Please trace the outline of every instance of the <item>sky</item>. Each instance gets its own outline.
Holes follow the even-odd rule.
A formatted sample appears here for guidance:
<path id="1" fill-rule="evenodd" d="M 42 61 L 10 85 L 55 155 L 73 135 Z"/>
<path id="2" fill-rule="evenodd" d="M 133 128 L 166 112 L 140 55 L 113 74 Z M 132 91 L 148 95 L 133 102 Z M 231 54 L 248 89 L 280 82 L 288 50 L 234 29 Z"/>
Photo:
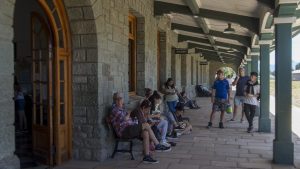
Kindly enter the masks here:
<path id="1" fill-rule="evenodd" d="M 300 35 L 298 35 L 292 39 L 292 53 L 293 67 L 294 69 L 295 64 L 300 63 Z M 275 51 L 274 51 L 270 53 L 270 62 L 271 68 L 272 70 L 275 64 Z"/>

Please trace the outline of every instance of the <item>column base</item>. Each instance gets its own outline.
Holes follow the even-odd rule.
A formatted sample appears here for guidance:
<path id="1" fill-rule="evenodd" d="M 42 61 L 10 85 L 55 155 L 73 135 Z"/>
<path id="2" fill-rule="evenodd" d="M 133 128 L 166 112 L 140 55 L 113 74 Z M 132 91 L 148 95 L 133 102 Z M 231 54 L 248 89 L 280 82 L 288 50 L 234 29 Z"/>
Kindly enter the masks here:
<path id="1" fill-rule="evenodd" d="M 269 118 L 259 118 L 258 129 L 259 133 L 260 132 L 270 133 L 271 131 L 271 119 Z"/>
<path id="2" fill-rule="evenodd" d="M 3 169 L 20 169 L 20 162 L 17 156 L 13 155 L 13 156 L 6 157 L 0 160 L 0 168 Z"/>
<path id="3" fill-rule="evenodd" d="M 294 163 L 294 144 L 292 142 L 282 141 L 275 141 L 274 139 L 273 144 L 273 162 L 276 164 L 282 164 L 293 165 Z"/>

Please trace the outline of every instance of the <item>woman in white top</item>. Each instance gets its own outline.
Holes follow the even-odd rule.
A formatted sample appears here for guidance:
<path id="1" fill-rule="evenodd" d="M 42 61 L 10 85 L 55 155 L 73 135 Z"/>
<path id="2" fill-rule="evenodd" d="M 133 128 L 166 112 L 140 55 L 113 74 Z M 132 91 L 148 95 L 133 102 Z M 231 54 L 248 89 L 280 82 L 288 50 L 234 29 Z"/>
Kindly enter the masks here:
<path id="1" fill-rule="evenodd" d="M 176 111 L 176 107 L 178 100 L 179 99 L 177 94 L 178 92 L 176 88 L 175 89 L 175 85 L 174 82 L 172 78 L 168 78 L 167 82 L 164 84 L 163 88 L 163 92 L 165 95 L 165 100 L 168 106 L 169 110 L 173 113 L 177 112 Z"/>

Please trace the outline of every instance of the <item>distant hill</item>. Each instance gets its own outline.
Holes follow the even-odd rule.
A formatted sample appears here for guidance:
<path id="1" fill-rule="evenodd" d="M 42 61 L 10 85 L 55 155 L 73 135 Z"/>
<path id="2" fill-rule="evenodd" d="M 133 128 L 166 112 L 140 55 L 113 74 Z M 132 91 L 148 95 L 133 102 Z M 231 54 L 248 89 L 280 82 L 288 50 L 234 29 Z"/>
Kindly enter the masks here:
<path id="1" fill-rule="evenodd" d="M 270 71 L 274 71 L 275 69 L 275 64 L 270 64 Z M 296 64 L 300 62 L 292 61 L 292 68 L 295 69 Z"/>

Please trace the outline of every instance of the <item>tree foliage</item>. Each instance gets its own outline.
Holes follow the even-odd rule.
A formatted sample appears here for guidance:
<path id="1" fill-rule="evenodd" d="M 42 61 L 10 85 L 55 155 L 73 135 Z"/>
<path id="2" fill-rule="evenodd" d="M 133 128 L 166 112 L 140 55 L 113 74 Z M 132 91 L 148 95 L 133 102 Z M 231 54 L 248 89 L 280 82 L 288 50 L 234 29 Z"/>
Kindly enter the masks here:
<path id="1" fill-rule="evenodd" d="M 298 63 L 297 65 L 296 63 L 295 70 L 300 70 L 300 63 Z"/>

